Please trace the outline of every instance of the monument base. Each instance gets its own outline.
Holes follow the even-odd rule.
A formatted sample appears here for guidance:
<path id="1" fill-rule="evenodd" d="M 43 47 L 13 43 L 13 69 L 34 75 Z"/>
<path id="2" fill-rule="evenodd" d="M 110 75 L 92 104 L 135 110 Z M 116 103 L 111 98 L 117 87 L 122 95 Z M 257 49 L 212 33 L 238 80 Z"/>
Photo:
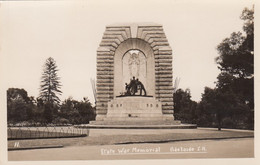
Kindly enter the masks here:
<path id="1" fill-rule="evenodd" d="M 162 106 L 161 102 L 157 100 L 153 97 L 147 96 L 126 96 L 124 97 L 118 97 L 108 102 L 108 109 L 107 114 L 102 116 L 98 116 L 96 121 L 92 121 L 91 124 L 108 125 L 129 125 L 127 124 L 134 125 L 176 125 L 180 124 L 180 121 L 175 121 L 173 115 L 174 114 L 163 114 L 162 111 Z"/>

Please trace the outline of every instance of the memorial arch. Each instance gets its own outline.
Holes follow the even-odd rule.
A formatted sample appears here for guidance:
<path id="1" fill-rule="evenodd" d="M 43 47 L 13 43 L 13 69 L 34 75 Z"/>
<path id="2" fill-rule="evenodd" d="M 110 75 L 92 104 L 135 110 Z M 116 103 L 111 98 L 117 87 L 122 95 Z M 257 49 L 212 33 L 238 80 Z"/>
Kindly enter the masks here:
<path id="1" fill-rule="evenodd" d="M 118 24 L 107 26 L 102 38 L 100 45 L 97 51 L 97 101 L 96 105 L 97 121 L 110 120 L 144 120 L 148 119 L 161 120 L 173 120 L 173 109 L 172 58 L 172 50 L 164 33 L 162 25 L 151 23 L 141 23 L 137 24 Z M 147 93 L 147 97 L 121 97 L 125 89 L 125 83 L 129 82 L 132 76 L 138 78 L 143 83 Z"/>

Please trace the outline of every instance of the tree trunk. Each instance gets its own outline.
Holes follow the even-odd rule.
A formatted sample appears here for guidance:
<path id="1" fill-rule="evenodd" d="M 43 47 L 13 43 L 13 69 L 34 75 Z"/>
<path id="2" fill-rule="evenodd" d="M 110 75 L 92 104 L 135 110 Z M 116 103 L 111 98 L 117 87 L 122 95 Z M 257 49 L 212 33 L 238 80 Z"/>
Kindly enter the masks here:
<path id="1" fill-rule="evenodd" d="M 221 115 L 218 114 L 217 119 L 218 117 L 218 131 L 221 131 L 221 117 L 222 119 Z"/>
<path id="2" fill-rule="evenodd" d="M 219 123 L 218 127 L 218 131 L 221 131 L 221 127 Z"/>

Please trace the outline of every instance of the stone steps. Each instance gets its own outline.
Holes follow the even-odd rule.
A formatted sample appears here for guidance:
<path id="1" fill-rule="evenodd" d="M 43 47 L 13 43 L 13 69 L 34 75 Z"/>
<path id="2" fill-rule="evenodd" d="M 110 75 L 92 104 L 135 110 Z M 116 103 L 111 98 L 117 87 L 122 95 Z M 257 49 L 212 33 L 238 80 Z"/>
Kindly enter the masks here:
<path id="1" fill-rule="evenodd" d="M 175 124 L 163 125 L 159 124 L 147 125 L 149 124 L 145 125 L 129 124 L 122 125 L 114 124 L 109 125 L 105 125 L 101 123 L 99 124 L 84 124 L 75 126 L 73 126 L 78 128 L 93 129 L 127 129 L 141 129 L 145 130 L 150 129 L 196 129 L 197 127 L 197 125 L 193 124 Z"/>
<path id="2" fill-rule="evenodd" d="M 127 119 L 129 120 L 115 121 L 108 121 L 110 120 L 104 121 L 90 121 L 90 125 L 140 125 L 138 126 L 145 125 L 180 125 L 181 123 L 180 121 L 174 120 L 143 120 L 137 121 L 139 120 L 135 120 Z"/>

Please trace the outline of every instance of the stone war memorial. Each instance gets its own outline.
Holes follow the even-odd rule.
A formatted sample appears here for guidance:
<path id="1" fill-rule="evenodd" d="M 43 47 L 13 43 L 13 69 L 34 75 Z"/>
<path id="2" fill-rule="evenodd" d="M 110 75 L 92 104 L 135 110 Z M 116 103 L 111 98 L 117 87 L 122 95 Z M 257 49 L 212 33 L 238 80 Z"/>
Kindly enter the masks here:
<path id="1" fill-rule="evenodd" d="M 92 121 L 91 124 L 102 124 L 107 125 L 115 124 L 119 125 L 136 124 L 142 125 L 161 124 L 170 124 L 177 125 L 181 122 L 174 120 L 173 93 L 172 50 L 168 42 L 165 34 L 162 25 L 153 23 L 141 23 L 137 24 L 116 24 L 107 26 L 102 38 L 100 45 L 97 50 L 97 66 L 96 95 L 97 99 L 96 104 L 96 121 Z"/>

